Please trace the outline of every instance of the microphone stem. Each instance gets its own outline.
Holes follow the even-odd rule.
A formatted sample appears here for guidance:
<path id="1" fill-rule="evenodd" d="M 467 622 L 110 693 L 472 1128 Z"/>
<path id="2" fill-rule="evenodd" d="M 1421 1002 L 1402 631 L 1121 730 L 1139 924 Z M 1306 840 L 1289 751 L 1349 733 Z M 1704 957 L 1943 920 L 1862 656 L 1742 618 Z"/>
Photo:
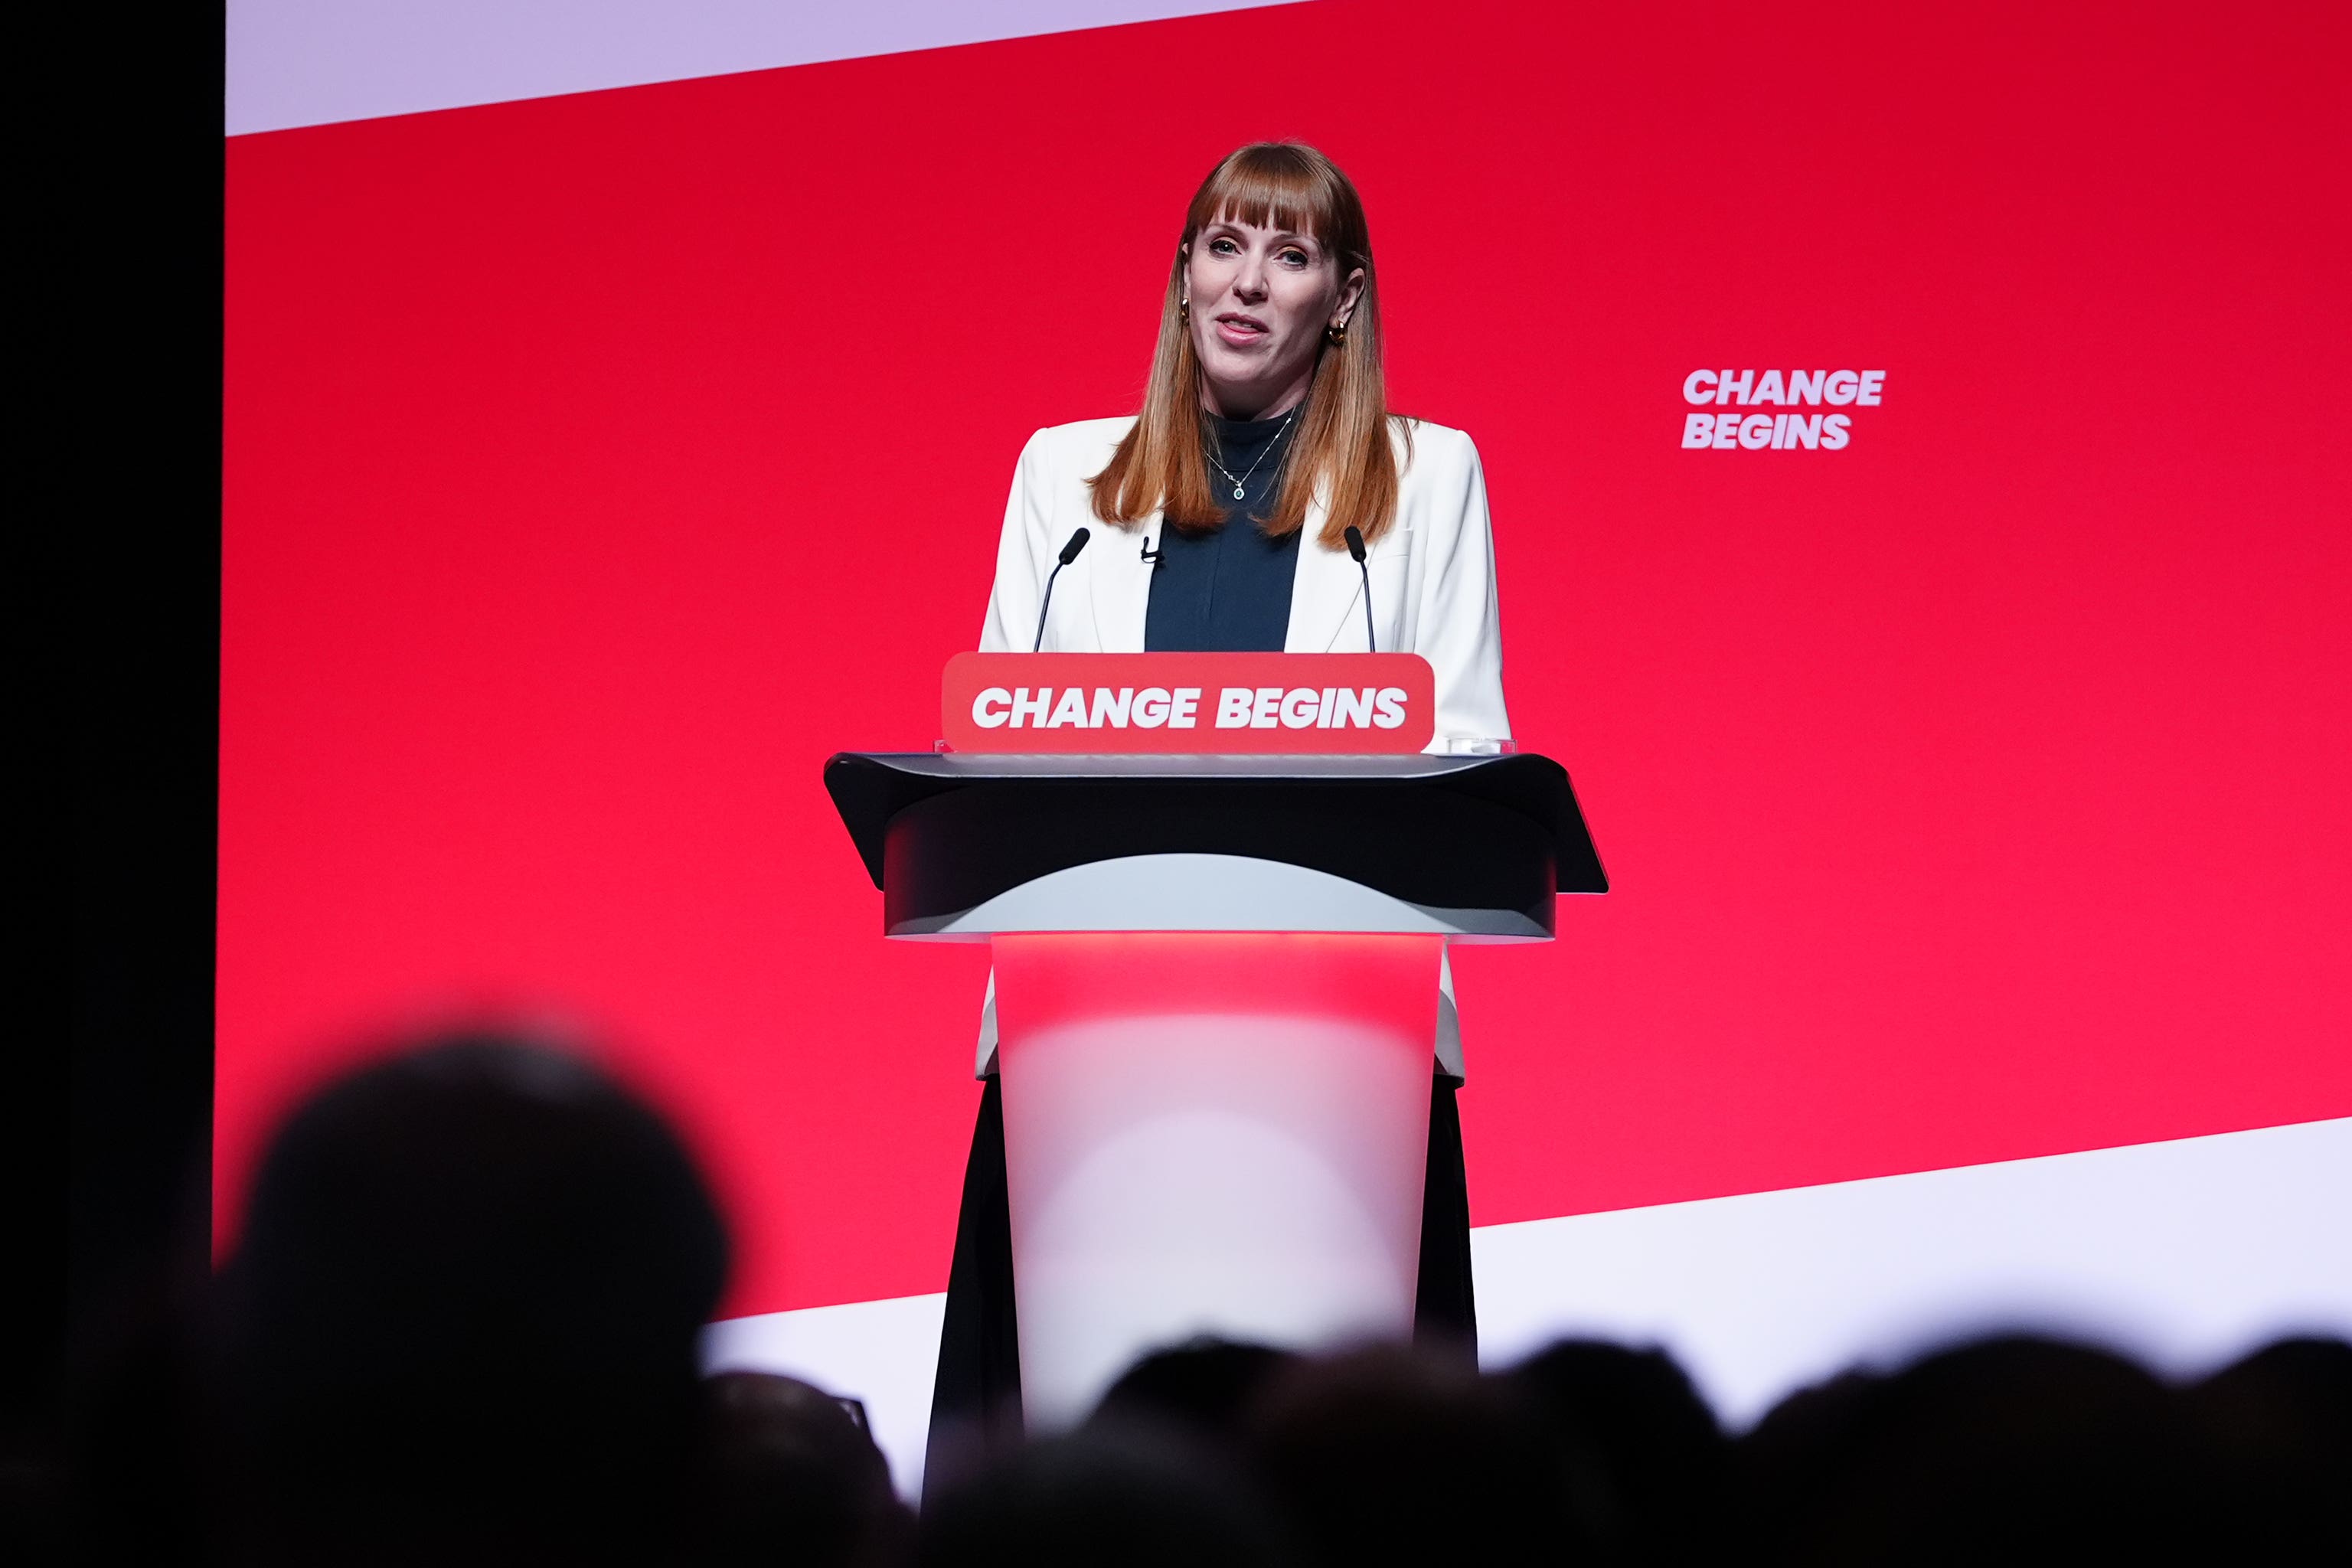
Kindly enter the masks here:
<path id="1" fill-rule="evenodd" d="M 1033 654 L 1042 648 L 1042 640 L 1050 609 L 1051 597 L 1055 582 L 1066 563 L 1058 561 L 1050 574 L 1043 594 L 1035 637 L 1033 640 Z"/>

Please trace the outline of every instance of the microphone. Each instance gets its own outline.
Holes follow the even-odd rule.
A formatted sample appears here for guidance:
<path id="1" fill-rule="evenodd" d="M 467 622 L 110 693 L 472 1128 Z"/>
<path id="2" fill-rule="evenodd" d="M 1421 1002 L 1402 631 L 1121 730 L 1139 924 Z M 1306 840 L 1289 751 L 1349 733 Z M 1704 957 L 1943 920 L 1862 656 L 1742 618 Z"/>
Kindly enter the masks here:
<path id="1" fill-rule="evenodd" d="M 1081 552 L 1090 538 L 1090 529 L 1081 526 L 1075 531 L 1059 552 L 1056 564 L 1049 574 L 1043 596 L 1035 637 L 1033 642 L 1033 653 L 1040 649 L 1049 611 L 1054 583 L 1061 569 L 1070 564 Z"/>
<path id="2" fill-rule="evenodd" d="M 1366 545 L 1360 529 L 1351 525 L 1345 530 L 1344 537 L 1349 554 L 1359 566 L 1362 578 L 1368 651 L 1376 651 Z"/>

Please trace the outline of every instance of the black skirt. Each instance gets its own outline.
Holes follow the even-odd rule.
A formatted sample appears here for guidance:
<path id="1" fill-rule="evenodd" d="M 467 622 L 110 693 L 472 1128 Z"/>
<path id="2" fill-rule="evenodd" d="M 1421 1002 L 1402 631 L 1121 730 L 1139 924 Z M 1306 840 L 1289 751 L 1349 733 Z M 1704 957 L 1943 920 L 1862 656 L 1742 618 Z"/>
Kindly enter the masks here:
<path id="1" fill-rule="evenodd" d="M 964 1472 L 1002 1444 L 1017 1441 L 1021 1431 L 1021 1393 L 1001 1088 L 993 1076 L 985 1082 L 966 1172 L 949 1285 L 931 1415 L 925 1490 Z M 1475 1331 L 1465 1163 L 1456 1097 L 1460 1080 L 1440 1074 L 1433 1077 L 1415 1314 L 1415 1342 L 1475 1362 Z"/>

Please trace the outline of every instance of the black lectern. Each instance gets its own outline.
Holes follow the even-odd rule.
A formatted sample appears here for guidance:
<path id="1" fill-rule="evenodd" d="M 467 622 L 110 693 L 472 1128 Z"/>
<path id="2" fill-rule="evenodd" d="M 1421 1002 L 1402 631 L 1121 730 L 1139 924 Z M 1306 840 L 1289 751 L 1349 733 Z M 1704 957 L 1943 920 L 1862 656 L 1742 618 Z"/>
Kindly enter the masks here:
<path id="1" fill-rule="evenodd" d="M 1563 769 L 1541 756 L 1086 756 L 840 754 L 827 763 L 824 782 L 884 901 L 884 931 L 892 938 L 992 943 L 1024 1404 L 1033 1425 L 1047 1428 L 1080 1418 L 1108 1381 L 1145 1350 L 1202 1332 L 1303 1347 L 1409 1332 L 1415 1293 L 1429 1089 L 1440 964 L 1446 943 L 1549 941 L 1558 892 L 1605 892 L 1607 883 Z"/>

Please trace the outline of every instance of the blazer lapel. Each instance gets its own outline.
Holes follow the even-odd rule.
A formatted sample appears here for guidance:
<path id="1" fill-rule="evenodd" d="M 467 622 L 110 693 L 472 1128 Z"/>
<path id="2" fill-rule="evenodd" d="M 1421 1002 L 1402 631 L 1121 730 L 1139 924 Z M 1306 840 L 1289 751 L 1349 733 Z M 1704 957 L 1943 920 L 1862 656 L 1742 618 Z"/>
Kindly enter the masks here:
<path id="1" fill-rule="evenodd" d="M 1132 530 L 1097 523 L 1088 553 L 1094 555 L 1088 576 L 1097 652 L 1115 653 L 1143 652 L 1153 563 L 1140 558 L 1145 542 L 1157 546 L 1162 523 L 1156 511 Z"/>
<path id="2" fill-rule="evenodd" d="M 1360 651 L 1363 638 L 1360 605 L 1361 574 L 1347 551 L 1326 549 L 1318 539 L 1328 514 L 1319 500 L 1307 507 L 1298 550 L 1284 651 L 1297 653 Z M 1352 624 L 1357 627 L 1351 639 L 1346 629 Z"/>

